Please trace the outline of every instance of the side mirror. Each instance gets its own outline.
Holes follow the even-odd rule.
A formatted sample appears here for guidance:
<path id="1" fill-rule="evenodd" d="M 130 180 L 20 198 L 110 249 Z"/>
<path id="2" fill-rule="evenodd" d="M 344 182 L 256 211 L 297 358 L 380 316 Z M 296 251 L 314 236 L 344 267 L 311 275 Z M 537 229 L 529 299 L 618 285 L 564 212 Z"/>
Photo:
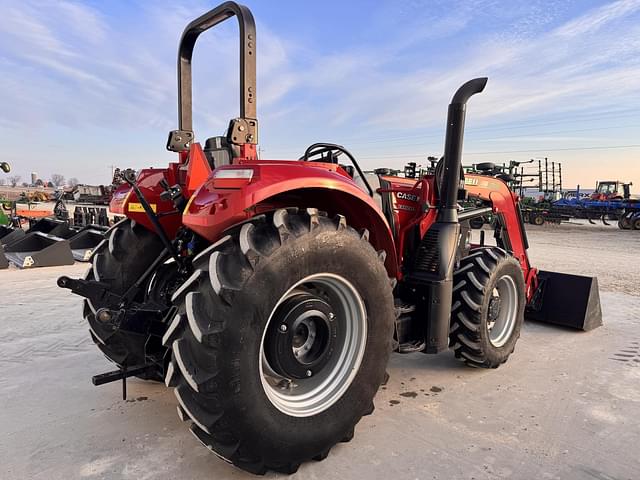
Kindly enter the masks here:
<path id="1" fill-rule="evenodd" d="M 0 169 L 6 173 L 9 173 L 11 170 L 9 163 L 5 162 L 1 162 L 0 165 Z"/>

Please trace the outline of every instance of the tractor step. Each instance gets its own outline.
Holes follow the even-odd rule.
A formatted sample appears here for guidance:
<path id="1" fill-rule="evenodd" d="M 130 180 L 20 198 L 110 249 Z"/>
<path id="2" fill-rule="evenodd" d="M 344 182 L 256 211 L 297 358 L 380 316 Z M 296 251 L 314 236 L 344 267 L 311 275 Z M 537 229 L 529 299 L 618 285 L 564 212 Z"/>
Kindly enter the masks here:
<path id="1" fill-rule="evenodd" d="M 426 343 L 423 341 L 414 341 L 416 342 L 411 342 L 398 345 L 397 352 L 405 354 L 406 353 L 423 352 L 426 347 Z"/>

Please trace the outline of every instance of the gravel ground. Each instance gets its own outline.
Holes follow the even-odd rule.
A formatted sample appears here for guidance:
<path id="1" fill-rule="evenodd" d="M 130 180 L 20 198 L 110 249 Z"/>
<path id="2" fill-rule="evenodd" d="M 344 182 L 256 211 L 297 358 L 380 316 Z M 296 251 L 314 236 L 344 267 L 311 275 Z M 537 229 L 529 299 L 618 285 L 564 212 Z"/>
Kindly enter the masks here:
<path id="1" fill-rule="evenodd" d="M 614 226 L 592 225 L 586 222 L 576 221 L 559 225 L 527 226 L 531 246 L 529 252 L 532 264 L 542 269 L 593 276 L 597 276 L 601 291 L 624 293 L 640 297 L 640 270 L 638 260 L 640 253 L 640 231 L 621 230 Z"/>
<path id="2" fill-rule="evenodd" d="M 453 355 L 394 355 L 389 365 L 390 381 L 376 396 L 376 412 L 359 423 L 353 442 L 336 446 L 325 461 L 306 464 L 291 478 L 318 479 L 382 478 L 407 479 L 640 479 L 640 375 L 640 274 L 636 264 L 640 233 L 587 225 L 529 227 L 532 263 L 547 270 L 599 275 L 605 327 L 586 333 L 527 322 L 515 353 L 506 365 L 492 371 L 469 369 L 453 359 Z M 0 271 L 4 289 L 0 317 L 3 335 L 0 339 L 0 426 L 0 479 L 153 479 L 254 478 L 229 466 L 200 446 L 177 417 L 175 396 L 163 386 L 135 380 L 129 382 L 129 400 L 121 401 L 119 384 L 92 387 L 90 376 L 112 368 L 91 343 L 80 313 L 80 299 L 54 286 L 58 275 L 80 276 L 87 266 L 80 265 L 27 271 L 12 269 Z"/>

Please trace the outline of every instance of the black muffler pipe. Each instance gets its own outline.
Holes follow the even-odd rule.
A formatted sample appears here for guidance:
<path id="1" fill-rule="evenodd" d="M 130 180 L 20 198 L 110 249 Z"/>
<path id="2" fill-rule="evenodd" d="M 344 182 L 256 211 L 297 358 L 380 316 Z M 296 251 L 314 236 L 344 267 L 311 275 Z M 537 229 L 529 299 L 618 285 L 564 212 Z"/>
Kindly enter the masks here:
<path id="1" fill-rule="evenodd" d="M 462 163 L 462 153 L 466 108 L 466 104 L 470 97 L 483 91 L 489 78 L 483 77 L 471 80 L 462 85 L 454 95 L 448 109 L 448 114 L 444 155 L 444 180 L 440 200 L 440 206 L 437 221 L 447 223 L 457 223 L 457 207 L 460 178 L 460 170 Z"/>
<path id="2" fill-rule="evenodd" d="M 466 108 L 466 103 L 473 94 L 482 92 L 487 82 L 487 77 L 473 79 L 461 86 L 454 95 L 448 109 L 448 114 L 444 155 L 444 171 L 437 219 L 427 233 L 432 242 L 437 238 L 438 259 L 436 271 L 429 274 L 428 287 L 428 301 L 426 308 L 427 327 L 424 353 L 437 353 L 448 349 L 448 343 L 452 302 L 453 276 L 455 265 L 455 256 L 460 236 L 460 225 L 458 219 L 457 206 L 461 177 L 462 153 Z"/>

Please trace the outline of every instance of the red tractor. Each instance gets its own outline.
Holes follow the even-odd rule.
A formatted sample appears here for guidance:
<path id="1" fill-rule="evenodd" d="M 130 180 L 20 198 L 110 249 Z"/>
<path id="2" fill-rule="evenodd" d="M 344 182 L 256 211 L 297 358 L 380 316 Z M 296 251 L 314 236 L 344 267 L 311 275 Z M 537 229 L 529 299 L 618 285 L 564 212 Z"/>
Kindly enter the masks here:
<path id="1" fill-rule="evenodd" d="M 630 198 L 630 188 L 633 184 L 616 180 L 614 181 L 598 181 L 596 184 L 596 189 L 591 195 L 591 200 L 599 200 L 603 201 L 608 200 L 621 200 Z"/>
<path id="2" fill-rule="evenodd" d="M 455 356 L 473 367 L 496 368 L 513 352 L 527 310 L 540 320 L 589 329 L 601 323 L 596 279 L 536 271 L 527 258 L 527 240 L 517 198 L 502 179 L 461 173 L 461 153 L 467 99 L 485 89 L 486 77 L 467 82 L 456 92 L 449 108 L 444 155 L 432 174 L 411 178 L 363 173 L 352 153 L 338 144 L 318 143 L 310 146 L 298 161 L 262 160 L 257 158 L 256 30 L 249 9 L 229 1 L 189 23 L 180 41 L 178 64 L 179 129 L 170 133 L 167 148 L 178 153 L 178 161 L 165 168 L 123 172 L 125 183 L 114 192 L 110 210 L 127 218 L 113 226 L 93 255 L 93 265 L 84 279 L 59 278 L 58 284 L 84 297 L 84 314 L 97 347 L 120 368 L 92 378 L 96 385 L 133 376 L 164 382 L 175 390 L 180 418 L 188 422 L 194 435 L 217 455 L 247 471 L 261 474 L 269 470 L 293 473 L 303 461 L 324 459 L 336 443 L 350 440 L 361 417 L 373 413 L 375 393 L 383 382 L 390 353 L 455 351 Z M 240 25 L 240 116 L 230 121 L 227 135 L 196 143 L 192 127 L 191 59 L 198 35 L 234 15 Z M 469 221 L 492 213 L 496 246 L 471 243 Z M 460 210 L 459 201 L 468 198 L 476 200 L 471 210 Z"/>

